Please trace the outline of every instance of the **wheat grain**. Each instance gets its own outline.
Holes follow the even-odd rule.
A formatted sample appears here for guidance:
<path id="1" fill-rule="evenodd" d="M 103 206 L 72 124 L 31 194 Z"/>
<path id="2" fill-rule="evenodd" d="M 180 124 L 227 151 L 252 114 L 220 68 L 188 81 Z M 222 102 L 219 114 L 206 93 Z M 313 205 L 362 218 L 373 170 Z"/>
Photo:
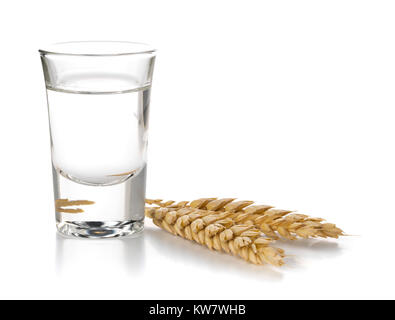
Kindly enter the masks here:
<path id="1" fill-rule="evenodd" d="M 235 224 L 233 220 L 227 216 L 231 214 L 227 212 L 211 212 L 207 210 L 201 210 L 193 208 L 182 208 L 186 204 L 182 204 L 180 208 L 159 208 L 147 207 L 145 210 L 145 215 L 153 220 L 154 224 L 173 234 L 206 246 L 211 250 L 224 251 L 240 257 L 247 261 L 258 264 L 268 263 L 277 266 L 283 265 L 284 250 L 268 246 L 273 240 L 261 237 L 261 232 L 252 225 L 244 224 Z M 155 203 L 148 200 L 151 204 Z"/>
<path id="2" fill-rule="evenodd" d="M 213 198 L 200 198 L 190 202 L 186 201 L 182 201 L 178 203 L 174 201 L 168 201 L 164 202 L 160 199 L 147 199 L 146 203 L 152 205 L 156 205 L 162 208 L 176 209 L 181 208 L 186 208 L 197 209 L 204 211 L 220 213 L 227 212 L 227 217 L 231 219 L 238 224 L 242 224 L 253 225 L 267 236 L 273 239 L 278 239 L 280 236 L 287 239 L 294 240 L 298 238 L 337 238 L 345 233 L 333 223 L 323 223 L 324 219 L 318 218 L 314 218 L 288 210 L 279 209 L 266 205 L 253 205 L 254 201 L 234 201 L 236 198 L 225 198 L 221 199 Z"/>

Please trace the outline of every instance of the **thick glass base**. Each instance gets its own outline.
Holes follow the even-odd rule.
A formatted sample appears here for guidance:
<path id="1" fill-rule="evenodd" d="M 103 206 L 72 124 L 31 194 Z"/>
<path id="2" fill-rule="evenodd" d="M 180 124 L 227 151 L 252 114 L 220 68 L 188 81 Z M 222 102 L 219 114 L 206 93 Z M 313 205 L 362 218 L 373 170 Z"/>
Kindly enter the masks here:
<path id="1" fill-rule="evenodd" d="M 68 236 L 72 236 L 86 238 L 111 238 L 129 236 L 133 236 L 137 235 L 143 231 L 144 227 L 144 221 L 101 222 L 89 221 L 74 221 L 72 222 L 67 222 L 57 223 L 57 227 L 58 231 L 64 235 Z"/>
<path id="2" fill-rule="evenodd" d="M 88 238 L 110 238 L 124 236 L 130 236 L 143 231 L 146 167 L 136 173 L 130 176 L 125 181 L 122 176 L 117 184 L 105 185 L 88 185 L 75 181 L 70 177 L 62 174 L 54 168 L 53 172 L 54 177 L 55 204 L 57 228 L 63 235 Z"/>

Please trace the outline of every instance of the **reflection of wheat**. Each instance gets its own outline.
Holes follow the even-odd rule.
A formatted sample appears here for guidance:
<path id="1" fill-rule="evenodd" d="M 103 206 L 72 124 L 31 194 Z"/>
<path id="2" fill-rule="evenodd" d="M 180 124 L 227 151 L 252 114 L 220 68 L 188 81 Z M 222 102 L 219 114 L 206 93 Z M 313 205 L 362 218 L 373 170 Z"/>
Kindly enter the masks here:
<path id="1" fill-rule="evenodd" d="M 58 199 L 56 200 L 55 201 L 55 208 L 57 212 L 72 213 L 79 213 L 84 212 L 84 210 L 80 208 L 70 209 L 72 208 L 62 208 L 65 207 L 71 206 L 86 205 L 91 205 L 95 203 L 94 201 L 82 200 L 74 200 L 62 199 Z"/>
<path id="2" fill-rule="evenodd" d="M 262 237 L 260 231 L 251 225 L 239 224 L 235 224 L 233 220 L 228 217 L 228 212 L 210 214 L 207 210 L 202 210 L 191 208 L 169 209 L 171 208 L 145 208 L 145 215 L 153 220 L 155 224 L 173 234 L 206 246 L 211 250 L 224 251 L 240 257 L 245 260 L 257 264 L 268 263 L 277 266 L 283 265 L 284 250 L 268 246 L 273 240 Z"/>
<path id="3" fill-rule="evenodd" d="M 237 224 L 243 224 L 252 225 L 257 228 L 267 236 L 273 239 L 277 239 L 281 236 L 288 239 L 294 240 L 298 237 L 305 238 L 315 238 L 319 237 L 324 238 L 337 238 L 344 235 L 343 231 L 335 225 L 330 223 L 323 223 L 324 219 L 318 218 L 313 218 L 306 215 L 293 213 L 293 211 L 277 209 L 271 206 L 265 205 L 252 205 L 254 201 L 237 201 L 233 198 L 215 199 L 217 198 L 202 198 L 190 202 L 184 201 L 177 203 L 174 201 L 167 201 L 146 199 L 146 203 L 152 205 L 156 205 L 162 208 L 168 208 L 171 210 L 176 210 L 180 208 L 192 208 L 206 211 L 212 214 L 226 212 L 228 213 L 227 217 L 231 219 Z"/>
<path id="4" fill-rule="evenodd" d="M 114 177 L 119 176 L 123 176 L 135 174 L 137 170 L 133 170 L 131 171 L 130 171 L 122 173 L 109 175 L 110 176 L 116 176 Z"/>

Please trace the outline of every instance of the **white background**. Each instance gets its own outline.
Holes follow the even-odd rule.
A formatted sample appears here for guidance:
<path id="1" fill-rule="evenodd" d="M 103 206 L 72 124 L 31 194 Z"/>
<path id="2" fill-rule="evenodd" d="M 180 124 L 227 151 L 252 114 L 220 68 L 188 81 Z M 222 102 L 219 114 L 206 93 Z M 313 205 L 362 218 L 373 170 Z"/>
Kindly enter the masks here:
<path id="1" fill-rule="evenodd" d="M 117 1 L 37 1 L 3 1 L 0 5 L 1 54 L 0 65 L 1 202 L 0 225 L 0 298 L 105 298 L 146 299 L 232 298 L 267 299 L 294 298 L 395 298 L 394 217 L 395 169 L 394 137 L 395 69 L 395 3 L 391 1 L 316 1 Z M 48 130 L 44 83 L 37 49 L 43 44 L 70 40 L 126 40 L 150 43 L 158 49 L 151 106 L 148 185 L 147 196 L 167 199 L 186 200 L 204 196 L 231 197 L 253 200 L 326 218 L 354 236 L 337 241 L 321 240 L 277 243 L 290 254 L 283 268 L 250 265 L 237 258 L 214 252 L 166 233 L 147 222 L 145 234 L 137 239 L 94 241 L 62 238 L 55 231 Z"/>

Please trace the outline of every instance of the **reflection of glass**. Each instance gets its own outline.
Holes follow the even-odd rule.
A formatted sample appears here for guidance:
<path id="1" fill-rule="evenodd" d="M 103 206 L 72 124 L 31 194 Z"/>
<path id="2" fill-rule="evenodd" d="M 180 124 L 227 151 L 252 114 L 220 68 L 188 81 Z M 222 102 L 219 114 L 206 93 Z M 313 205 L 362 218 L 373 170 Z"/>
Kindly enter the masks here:
<path id="1" fill-rule="evenodd" d="M 147 45 L 127 42 L 73 42 L 56 44 L 40 51 L 46 85 L 50 125 L 57 229 L 64 234 L 85 237 L 113 237 L 133 234 L 143 229 L 146 170 L 146 155 L 149 105 L 151 83 L 155 57 L 155 51 Z"/>
<path id="2" fill-rule="evenodd" d="M 66 237 L 56 234 L 56 266 L 58 275 L 73 276 L 79 275 L 83 277 L 89 276 L 94 277 L 101 274 L 108 274 L 109 270 L 114 271 L 120 276 L 129 275 L 135 276 L 144 270 L 145 256 L 145 247 L 144 236 L 138 237 L 130 237 L 119 239 L 109 239 L 105 241 L 95 241 Z"/>

